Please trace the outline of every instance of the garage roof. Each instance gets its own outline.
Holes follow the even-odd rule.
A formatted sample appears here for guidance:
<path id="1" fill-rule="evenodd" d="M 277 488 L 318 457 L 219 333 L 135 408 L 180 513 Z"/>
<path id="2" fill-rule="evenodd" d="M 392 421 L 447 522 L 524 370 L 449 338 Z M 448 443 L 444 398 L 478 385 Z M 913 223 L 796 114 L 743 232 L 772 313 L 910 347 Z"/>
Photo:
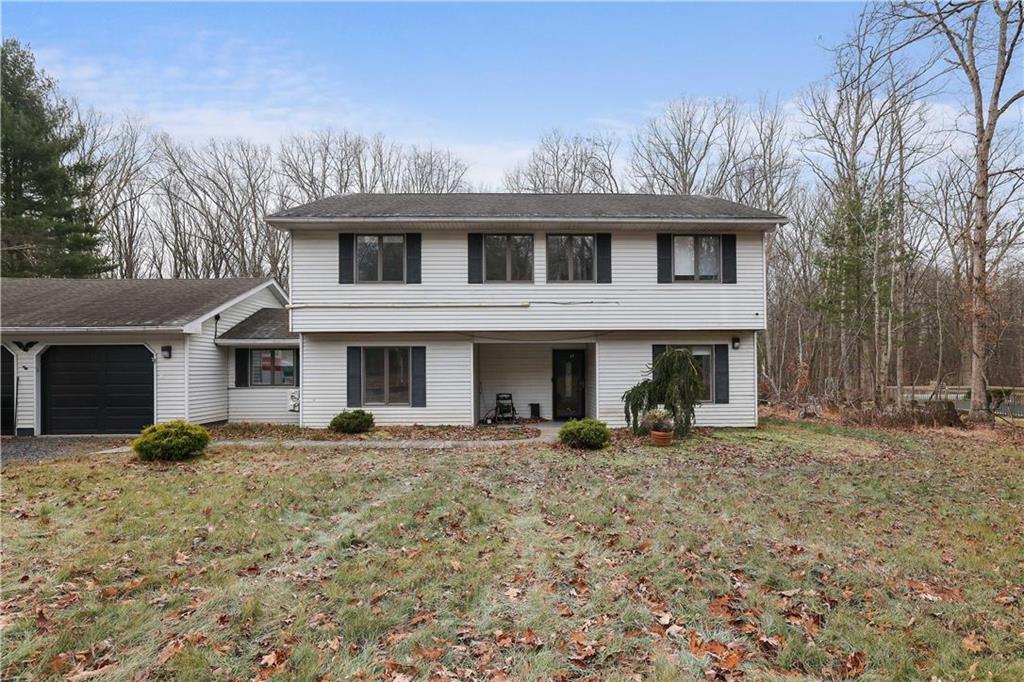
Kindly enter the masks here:
<path id="1" fill-rule="evenodd" d="M 106 331 L 180 330 L 234 300 L 268 286 L 278 287 L 271 278 L 178 279 L 81 279 L 3 278 L 0 282 L 0 326 L 6 332 L 43 330 L 64 331 Z"/>

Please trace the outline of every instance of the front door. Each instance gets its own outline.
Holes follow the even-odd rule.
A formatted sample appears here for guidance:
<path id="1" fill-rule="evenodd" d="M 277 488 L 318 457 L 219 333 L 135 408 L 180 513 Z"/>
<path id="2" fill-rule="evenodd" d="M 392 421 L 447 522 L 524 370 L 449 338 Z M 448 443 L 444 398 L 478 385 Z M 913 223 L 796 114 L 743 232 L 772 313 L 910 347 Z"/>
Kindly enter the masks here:
<path id="1" fill-rule="evenodd" d="M 585 417 L 585 349 L 554 349 L 553 354 L 553 416 L 555 420 L 574 419 Z"/>

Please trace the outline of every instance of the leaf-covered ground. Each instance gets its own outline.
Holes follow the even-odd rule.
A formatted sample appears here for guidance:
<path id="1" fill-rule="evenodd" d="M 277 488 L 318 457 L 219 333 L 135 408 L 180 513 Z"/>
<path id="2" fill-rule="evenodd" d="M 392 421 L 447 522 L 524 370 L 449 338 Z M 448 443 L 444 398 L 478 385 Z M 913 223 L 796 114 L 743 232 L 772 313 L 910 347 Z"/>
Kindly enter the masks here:
<path id="1" fill-rule="evenodd" d="M 602 452 L 581 454 L 538 443 L 441 452 L 370 450 L 364 445 L 309 449 L 215 447 L 202 459 L 176 466 L 137 464 L 126 455 L 8 466 L 3 487 L 3 647 L 0 669 L 5 679 L 616 679 L 1023 679 L 1024 667 L 1024 448 L 1004 438 L 979 432 L 897 434 L 773 420 L 757 430 L 709 431 L 671 449 L 640 448 L 629 438 Z"/>
<path id="2" fill-rule="evenodd" d="M 443 440 L 450 441 L 485 440 L 514 440 L 534 438 L 542 433 L 537 427 L 522 423 L 485 426 L 466 426 L 448 425 L 440 426 L 418 425 L 382 425 L 363 433 L 349 434 L 291 425 L 245 422 L 232 422 L 210 427 L 211 434 L 215 440 L 247 440 L 251 439 L 272 440 L 358 441 L 375 440 Z"/>

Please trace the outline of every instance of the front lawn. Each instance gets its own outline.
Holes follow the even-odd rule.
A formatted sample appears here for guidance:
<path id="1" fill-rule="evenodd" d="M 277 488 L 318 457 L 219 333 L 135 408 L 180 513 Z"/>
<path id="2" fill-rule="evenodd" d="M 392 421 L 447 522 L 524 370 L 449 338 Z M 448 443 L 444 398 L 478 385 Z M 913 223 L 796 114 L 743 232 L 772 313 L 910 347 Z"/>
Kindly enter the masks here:
<path id="1" fill-rule="evenodd" d="M 202 459 L 179 465 L 138 464 L 125 455 L 10 466 L 5 470 L 2 503 L 3 677 L 95 679 L 497 679 L 807 679 L 1024 679 L 1024 447 L 992 432 L 903 434 L 773 420 L 758 430 L 704 432 L 672 450 L 637 447 L 626 438 L 602 452 L 577 454 L 549 444 L 527 443 L 441 451 L 380 449 L 358 444 L 304 449 L 215 447 Z"/>

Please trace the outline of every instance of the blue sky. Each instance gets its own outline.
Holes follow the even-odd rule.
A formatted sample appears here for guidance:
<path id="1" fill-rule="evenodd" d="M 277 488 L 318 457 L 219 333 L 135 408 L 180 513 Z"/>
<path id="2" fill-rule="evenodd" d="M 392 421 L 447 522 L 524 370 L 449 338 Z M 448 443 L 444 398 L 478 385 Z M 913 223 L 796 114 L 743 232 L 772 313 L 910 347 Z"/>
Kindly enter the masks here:
<path id="1" fill-rule="evenodd" d="M 569 131 L 629 131 L 676 96 L 733 96 L 752 101 L 763 95 L 787 102 L 828 72 L 830 56 L 825 48 L 838 42 L 850 28 L 861 6 L 853 3 L 591 4 L 34 4 L 6 2 L 2 7 L 3 33 L 31 44 L 41 65 L 60 80 L 65 91 L 104 111 L 138 113 L 150 124 L 187 140 L 239 135 L 270 143 L 289 133 L 329 126 L 369 133 L 380 131 L 402 142 L 448 146 L 472 163 L 472 181 L 496 188 L 503 170 L 522 158 L 539 134 L 554 127 Z"/>

